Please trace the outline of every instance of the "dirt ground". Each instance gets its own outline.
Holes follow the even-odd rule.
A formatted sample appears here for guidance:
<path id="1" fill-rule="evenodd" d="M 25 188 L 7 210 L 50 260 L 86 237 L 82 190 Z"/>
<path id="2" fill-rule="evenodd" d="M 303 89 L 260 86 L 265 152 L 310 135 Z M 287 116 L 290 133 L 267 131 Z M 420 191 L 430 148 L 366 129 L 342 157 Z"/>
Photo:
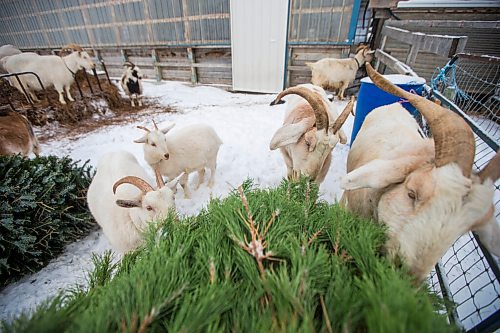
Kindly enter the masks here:
<path id="1" fill-rule="evenodd" d="M 41 143 L 60 137 L 72 138 L 105 126 L 135 121 L 137 118 L 156 113 L 160 107 L 154 100 L 143 98 L 143 107 L 132 107 L 128 98 L 121 96 L 117 86 L 109 82 L 105 75 L 98 75 L 98 80 L 94 76 L 80 71 L 76 74 L 76 79 L 80 86 L 80 91 L 76 83 L 72 84 L 71 93 L 75 101 L 71 102 L 66 100 L 68 104 L 64 105 L 59 102 L 57 92 L 52 88 L 36 93 L 41 102 L 31 105 L 20 91 L 14 88 L 5 80 L 0 80 L 0 105 L 12 105 L 14 109 L 27 117 L 30 122 L 38 128 L 37 133 L 38 138 Z M 167 110 L 162 105 L 161 112 L 176 112 L 172 108 Z"/>

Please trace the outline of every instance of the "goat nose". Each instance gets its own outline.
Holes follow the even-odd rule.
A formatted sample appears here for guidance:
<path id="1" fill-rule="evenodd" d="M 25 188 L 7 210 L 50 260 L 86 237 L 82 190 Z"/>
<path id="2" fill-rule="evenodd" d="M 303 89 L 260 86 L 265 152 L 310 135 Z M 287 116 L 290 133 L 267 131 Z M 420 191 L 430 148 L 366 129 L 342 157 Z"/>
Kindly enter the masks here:
<path id="1" fill-rule="evenodd" d="M 168 154 L 164 154 L 165 159 L 167 159 L 168 161 L 169 157 L 169 154 L 167 153 Z"/>

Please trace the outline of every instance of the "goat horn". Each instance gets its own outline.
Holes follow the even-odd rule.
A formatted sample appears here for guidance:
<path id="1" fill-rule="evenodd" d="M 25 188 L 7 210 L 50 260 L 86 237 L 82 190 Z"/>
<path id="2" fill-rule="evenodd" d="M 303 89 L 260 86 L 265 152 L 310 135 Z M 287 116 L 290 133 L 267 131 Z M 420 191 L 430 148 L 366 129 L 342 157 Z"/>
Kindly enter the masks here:
<path id="1" fill-rule="evenodd" d="M 155 172 L 156 181 L 158 189 L 160 189 L 164 187 L 165 185 L 163 178 L 157 166 L 154 170 Z"/>
<path id="2" fill-rule="evenodd" d="M 153 120 L 155 119 L 152 120 L 156 131 L 157 129 L 158 131 L 158 127 L 155 121 Z"/>
<path id="3" fill-rule="evenodd" d="M 354 105 L 355 99 L 354 95 L 353 97 L 352 95 L 351 99 L 344 109 L 340 115 L 336 120 L 333 125 L 332 128 L 333 133 L 336 134 L 340 129 L 347 119 L 349 115 L 349 113 L 352 113 Z"/>
<path id="4" fill-rule="evenodd" d="M 142 126 L 137 126 L 137 128 L 141 129 L 149 133 L 151 131 L 147 128 Z"/>
<path id="5" fill-rule="evenodd" d="M 126 176 L 117 181 L 113 186 L 113 192 L 115 195 L 117 189 L 119 185 L 127 183 L 135 186 L 140 189 L 143 193 L 148 193 L 146 192 L 154 191 L 154 188 L 148 183 L 144 180 L 138 177 L 134 176 Z"/>
<path id="6" fill-rule="evenodd" d="M 470 179 L 475 153 L 475 140 L 471 129 L 462 118 L 451 111 L 442 107 L 423 97 L 408 92 L 393 84 L 373 69 L 369 63 L 366 63 L 366 68 L 369 76 L 377 87 L 391 94 L 407 99 L 424 117 L 428 123 L 434 138 L 435 148 L 435 166 L 440 167 L 452 163 L 457 163 L 461 169 L 464 176 Z"/>
<path id="7" fill-rule="evenodd" d="M 488 163 L 478 174 L 478 175 L 482 182 L 483 182 L 488 178 L 492 180 L 494 182 L 500 178 L 500 149 L 496 154 Z"/>
<path id="8" fill-rule="evenodd" d="M 316 93 L 304 87 L 291 87 L 281 92 L 275 99 L 271 104 L 272 105 L 278 104 L 284 96 L 291 94 L 295 94 L 300 96 L 307 100 L 307 101 L 311 106 L 314 112 L 316 120 L 316 126 L 317 130 L 321 130 L 327 128 L 329 124 L 327 111 L 323 102 L 320 96 Z"/>

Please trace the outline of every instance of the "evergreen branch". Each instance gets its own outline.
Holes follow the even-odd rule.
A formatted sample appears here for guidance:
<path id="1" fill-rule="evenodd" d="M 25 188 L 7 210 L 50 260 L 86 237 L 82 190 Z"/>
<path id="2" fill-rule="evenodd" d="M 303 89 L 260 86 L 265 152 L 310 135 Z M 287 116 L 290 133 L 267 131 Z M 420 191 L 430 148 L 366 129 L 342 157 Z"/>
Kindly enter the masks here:
<path id="1" fill-rule="evenodd" d="M 215 281 L 215 265 L 213 259 L 211 259 L 210 262 L 209 266 L 210 276 L 210 282 L 212 285 Z"/>
<path id="2" fill-rule="evenodd" d="M 248 202 L 244 193 L 243 190 L 242 186 L 240 185 L 238 188 L 239 194 L 240 192 L 240 197 L 247 213 L 248 217 L 248 222 L 251 223 L 252 227 L 254 227 L 254 223 L 252 215 L 250 211 Z"/>
<path id="3" fill-rule="evenodd" d="M 271 217 L 267 224 L 266 228 L 263 234 L 262 233 L 262 237 L 264 237 L 266 236 L 270 226 L 272 225 L 275 219 L 278 214 L 278 212 L 274 211 L 276 212 L 273 212 Z"/>
<path id="4" fill-rule="evenodd" d="M 323 229 L 322 227 L 321 229 L 314 233 L 310 239 L 309 240 L 307 245 L 310 246 L 317 238 L 321 233 Z"/>
<path id="5" fill-rule="evenodd" d="M 327 327 L 329 333 L 333 333 L 333 328 L 332 330 L 331 324 L 326 307 L 324 302 L 323 295 L 320 295 L 320 301 L 322 308 L 323 313 Z"/>
<path id="6" fill-rule="evenodd" d="M 137 333 L 142 333 L 146 332 L 147 328 L 152 322 L 158 313 L 158 311 L 153 307 L 149 314 L 145 316 L 138 329 Z"/>
<path id="7" fill-rule="evenodd" d="M 255 258 L 257 262 L 258 268 L 260 272 L 262 280 L 265 280 L 265 270 L 262 261 L 266 259 L 272 260 L 272 251 L 268 251 L 268 253 L 265 253 L 265 250 L 268 245 L 264 238 L 268 231 L 276 216 L 275 212 L 272 213 L 272 216 L 266 226 L 264 233 L 260 234 L 259 229 L 260 224 L 256 225 L 254 220 L 250 211 L 248 202 L 243 190 L 242 186 L 239 186 L 238 189 L 241 200 L 247 213 L 248 219 L 245 223 L 249 230 L 251 235 L 252 240 L 249 242 L 244 234 L 245 243 L 237 240 L 237 244 Z"/>

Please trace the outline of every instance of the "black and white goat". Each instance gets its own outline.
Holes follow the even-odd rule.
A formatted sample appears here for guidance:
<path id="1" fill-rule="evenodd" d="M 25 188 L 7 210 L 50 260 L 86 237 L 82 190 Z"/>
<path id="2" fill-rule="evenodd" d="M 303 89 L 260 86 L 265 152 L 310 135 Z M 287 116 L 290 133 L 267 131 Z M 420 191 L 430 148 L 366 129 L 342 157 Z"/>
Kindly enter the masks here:
<path id="1" fill-rule="evenodd" d="M 142 92 L 143 90 L 141 81 L 143 76 L 138 66 L 128 61 L 123 64 L 125 70 L 123 75 L 120 81 L 120 83 L 124 91 L 130 98 L 132 107 L 135 107 L 135 99 L 138 103 L 138 106 L 142 106 Z"/>

